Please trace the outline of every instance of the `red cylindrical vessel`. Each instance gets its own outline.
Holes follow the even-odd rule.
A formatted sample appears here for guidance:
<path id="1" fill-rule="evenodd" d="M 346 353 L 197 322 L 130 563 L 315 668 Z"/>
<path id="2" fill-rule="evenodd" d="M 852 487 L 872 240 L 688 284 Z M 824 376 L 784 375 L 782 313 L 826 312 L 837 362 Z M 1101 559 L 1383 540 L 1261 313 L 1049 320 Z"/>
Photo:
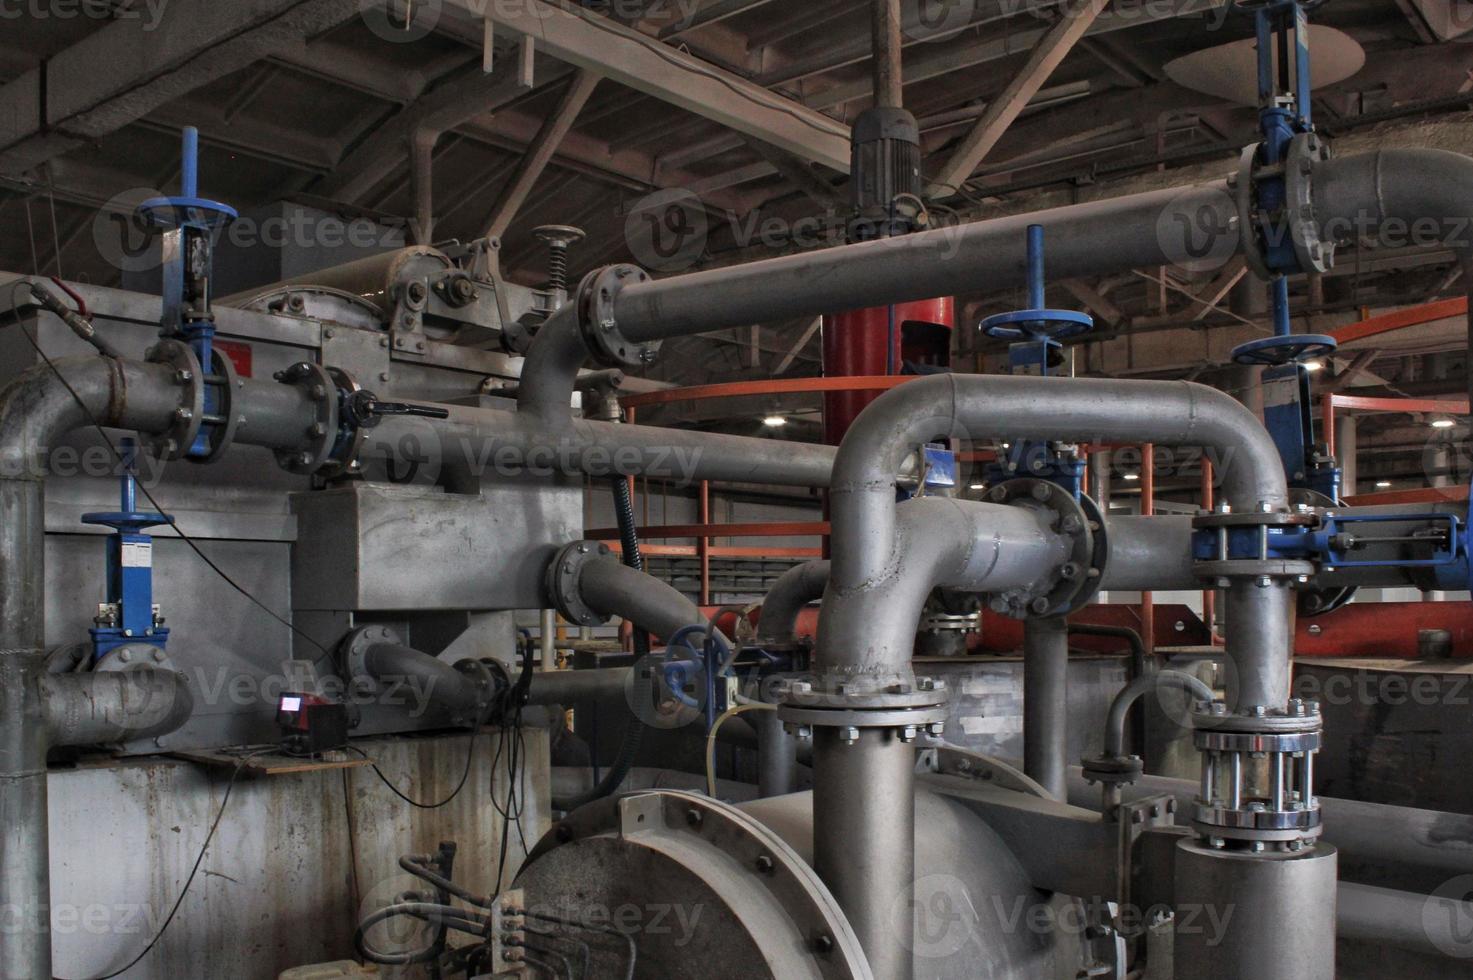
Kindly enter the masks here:
<path id="1" fill-rule="evenodd" d="M 955 323 L 954 297 L 940 298 L 901 304 L 891 307 L 875 307 L 825 316 L 823 327 L 823 371 L 826 378 L 900 374 L 905 361 L 942 368 L 949 366 L 952 331 Z M 833 392 L 825 395 L 824 408 L 825 442 L 836 446 L 860 411 L 879 395 L 875 392 Z"/>

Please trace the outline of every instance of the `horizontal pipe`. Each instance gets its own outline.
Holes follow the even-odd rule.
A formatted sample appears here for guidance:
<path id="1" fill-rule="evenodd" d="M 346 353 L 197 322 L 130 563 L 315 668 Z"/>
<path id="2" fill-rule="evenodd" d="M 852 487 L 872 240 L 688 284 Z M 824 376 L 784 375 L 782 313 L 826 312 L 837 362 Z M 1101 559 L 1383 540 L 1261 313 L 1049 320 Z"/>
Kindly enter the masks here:
<path id="1" fill-rule="evenodd" d="M 522 475 L 583 474 L 591 477 L 640 476 L 686 486 L 705 480 L 805 487 L 827 487 L 836 451 L 831 447 L 666 428 L 576 419 L 553 423 L 532 414 L 455 406 L 435 406 L 449 409 L 451 417 L 443 422 L 411 417 L 388 418 L 365 435 L 363 458 L 427 459 L 467 478 Z"/>
<path id="2" fill-rule="evenodd" d="M 41 693 L 49 742 L 52 747 L 106 745 L 159 736 L 177 730 L 193 713 L 194 701 L 184 674 L 169 670 L 143 667 L 119 672 L 48 674 L 41 679 Z"/>
<path id="3" fill-rule="evenodd" d="M 1232 201 L 1220 183 L 1188 188 L 1174 188 L 786 256 L 629 285 L 616 294 L 613 316 L 622 335 L 634 341 L 647 341 L 761 322 L 773 322 L 948 295 L 986 292 L 1022 285 L 1026 280 L 1025 230 L 1029 224 L 1043 225 L 1049 245 L 1049 274 L 1062 279 L 1186 262 L 1189 244 L 1176 239 L 1199 227 L 1235 228 Z M 1236 230 L 1224 233 L 1224 260 L 1236 251 Z"/>
<path id="4" fill-rule="evenodd" d="M 528 703 L 536 705 L 570 705 L 582 702 L 611 700 L 623 697 L 633 669 L 628 667 L 543 671 L 533 674 L 528 694 Z"/>
<path id="5" fill-rule="evenodd" d="M 1046 513 L 1022 507 L 937 497 L 922 497 L 891 506 L 895 514 L 889 562 L 864 579 L 839 586 L 837 553 L 820 612 L 819 662 L 825 668 L 839 667 L 835 676 L 858 674 L 903 678 L 907 675 L 924 603 L 936 587 L 976 592 L 1001 591 L 1030 585 L 1066 560 L 1068 554 L 1060 537 L 1050 529 Z"/>
<path id="6" fill-rule="evenodd" d="M 1430 894 L 1456 876 L 1473 874 L 1473 815 L 1452 813 L 1316 795 L 1323 816 L 1324 839 L 1339 849 L 1341 879 Z M 1128 802 L 1159 794 L 1176 798 L 1179 813 L 1190 813 L 1199 790 L 1199 781 L 1147 774 L 1122 787 L 1122 799 Z M 1069 768 L 1068 803 L 1097 811 L 1100 807 L 1099 787 L 1089 785 L 1079 767 Z"/>
<path id="7" fill-rule="evenodd" d="M 1460 925 L 1473 919 L 1473 903 L 1448 895 L 1427 895 L 1343 881 L 1338 884 L 1336 898 L 1336 938 L 1371 943 L 1378 947 L 1390 946 L 1434 957 L 1465 958 L 1470 950 L 1468 934 Z"/>
<path id="8" fill-rule="evenodd" d="M 1203 582 L 1196 570 L 1192 547 L 1192 517 L 1183 515 L 1159 515 L 1155 516 L 1112 516 L 1106 522 L 1109 559 L 1102 574 L 1101 591 L 1188 590 L 1201 589 Z"/>

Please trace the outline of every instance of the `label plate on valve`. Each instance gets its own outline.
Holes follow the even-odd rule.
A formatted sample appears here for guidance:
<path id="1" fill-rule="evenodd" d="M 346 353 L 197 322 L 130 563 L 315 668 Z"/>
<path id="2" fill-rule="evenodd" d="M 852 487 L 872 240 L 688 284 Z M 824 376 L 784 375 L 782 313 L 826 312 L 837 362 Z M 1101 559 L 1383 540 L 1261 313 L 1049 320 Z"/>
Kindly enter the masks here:
<path id="1" fill-rule="evenodd" d="M 121 545 L 120 563 L 122 568 L 152 568 L 152 542 L 145 542 L 123 541 Z"/>

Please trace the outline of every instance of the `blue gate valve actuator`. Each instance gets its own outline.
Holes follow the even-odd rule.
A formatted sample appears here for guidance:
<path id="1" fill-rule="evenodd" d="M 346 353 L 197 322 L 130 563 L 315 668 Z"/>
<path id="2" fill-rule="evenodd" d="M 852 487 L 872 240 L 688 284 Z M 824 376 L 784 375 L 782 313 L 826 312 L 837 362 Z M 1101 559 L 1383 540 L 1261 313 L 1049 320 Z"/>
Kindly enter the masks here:
<path id="1" fill-rule="evenodd" d="M 1011 373 L 1049 375 L 1051 354 L 1062 347 L 1062 340 L 1091 332 L 1094 327 L 1093 316 L 1079 311 L 1046 308 L 1045 303 L 1045 240 L 1043 226 L 1034 224 L 1027 227 L 1026 248 L 1028 308 L 989 316 L 979 326 L 988 337 L 1017 341 L 1009 346 L 1009 366 Z M 1077 499 L 1082 491 L 1084 461 L 1075 454 L 1056 452 L 1050 444 L 1019 438 L 1004 446 L 1005 458 L 989 466 L 985 474 L 986 481 L 992 485 L 1018 476 L 1044 479 L 1063 487 Z"/>
<path id="2" fill-rule="evenodd" d="M 136 644 L 152 645 L 161 651 L 165 648 L 169 633 L 153 602 L 153 538 L 143 529 L 175 523 L 173 517 L 159 513 L 138 510 L 136 478 L 134 472 L 137 448 L 132 439 L 125 439 L 121 446 L 123 471 L 120 477 L 120 510 L 115 512 L 96 512 L 83 514 L 82 523 L 110 527 L 113 531 L 107 542 L 106 559 L 107 581 L 106 601 L 100 605 L 95 627 L 91 631 L 94 664 L 120 646 Z"/>

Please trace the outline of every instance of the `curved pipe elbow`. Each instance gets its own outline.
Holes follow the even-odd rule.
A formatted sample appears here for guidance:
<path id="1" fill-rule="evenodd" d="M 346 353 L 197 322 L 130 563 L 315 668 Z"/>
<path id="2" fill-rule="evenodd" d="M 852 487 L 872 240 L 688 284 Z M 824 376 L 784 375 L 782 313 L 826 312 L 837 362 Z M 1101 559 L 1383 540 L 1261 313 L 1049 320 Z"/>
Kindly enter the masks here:
<path id="1" fill-rule="evenodd" d="M 464 673 L 456 667 L 429 654 L 400 644 L 381 643 L 370 646 L 364 653 L 364 668 L 374 680 L 387 683 L 402 682 L 429 704 L 438 705 L 456 716 L 479 717 L 488 709 L 496 693 L 489 688 L 489 680 L 481 673 Z"/>
<path id="2" fill-rule="evenodd" d="M 825 559 L 803 563 L 792 567 L 778 578 L 764 599 L 761 607 L 757 633 L 759 641 L 774 642 L 790 642 L 795 638 L 797 618 L 807 605 L 822 598 L 830 577 L 831 563 Z"/>
<path id="3" fill-rule="evenodd" d="M 47 455 L 65 435 L 95 419 L 102 425 L 117 425 L 152 432 L 166 429 L 180 401 L 179 388 L 172 379 L 173 370 L 162 365 L 95 356 L 55 359 L 56 371 L 44 364 L 28 369 L 0 389 L 0 474 L 5 478 L 44 479 Z"/>
<path id="4" fill-rule="evenodd" d="M 1372 231 L 1393 219 L 1404 223 L 1403 234 L 1421 238 L 1415 223 L 1429 220 L 1443 222 L 1427 240 L 1400 243 L 1452 248 L 1466 266 L 1473 258 L 1473 157 L 1450 151 L 1430 149 L 1385 149 L 1327 161 L 1315 167 L 1313 190 L 1315 220 L 1320 223 L 1320 235 L 1328 240 L 1341 240 Z"/>
<path id="5" fill-rule="evenodd" d="M 579 370 L 589 357 L 587 347 L 580 333 L 576 308 L 571 302 L 555 312 L 537 332 L 524 361 L 517 401 L 518 412 L 526 412 L 546 422 L 567 422 L 571 417 L 571 405 Z"/>
<path id="6" fill-rule="evenodd" d="M 692 601 L 668 584 L 645 573 L 630 568 L 611 556 L 602 556 L 587 562 L 580 571 L 577 587 L 582 600 L 593 610 L 603 616 L 617 616 L 662 639 L 668 639 L 687 626 L 707 627 L 707 620 Z"/>
<path id="7" fill-rule="evenodd" d="M 1275 445 L 1260 421 L 1233 397 L 1199 383 L 947 375 L 917 380 L 887 391 L 863 411 L 843 441 L 836 460 L 832 491 L 834 577 L 841 587 L 852 587 L 874 576 L 890 562 L 894 538 L 896 476 L 905 458 L 926 442 L 942 438 L 976 439 L 1015 436 L 1043 439 L 1077 439 L 1201 446 L 1216 452 L 1225 497 L 1238 511 L 1287 508 L 1287 484 Z"/>
<path id="8" fill-rule="evenodd" d="M 185 676 L 175 671 L 145 667 L 117 672 L 46 675 L 41 680 L 44 718 L 52 747 L 107 745 L 160 736 L 179 729 L 193 713 L 194 699 Z"/>
<path id="9" fill-rule="evenodd" d="M 1195 676 L 1180 671 L 1165 670 L 1152 674 L 1146 674 L 1136 678 L 1123 688 L 1111 703 L 1106 722 L 1104 755 L 1112 757 L 1121 756 L 1124 752 L 1126 722 L 1131 708 L 1144 695 L 1162 689 L 1175 689 L 1184 691 L 1200 700 L 1211 702 L 1216 696 L 1213 690 Z"/>

